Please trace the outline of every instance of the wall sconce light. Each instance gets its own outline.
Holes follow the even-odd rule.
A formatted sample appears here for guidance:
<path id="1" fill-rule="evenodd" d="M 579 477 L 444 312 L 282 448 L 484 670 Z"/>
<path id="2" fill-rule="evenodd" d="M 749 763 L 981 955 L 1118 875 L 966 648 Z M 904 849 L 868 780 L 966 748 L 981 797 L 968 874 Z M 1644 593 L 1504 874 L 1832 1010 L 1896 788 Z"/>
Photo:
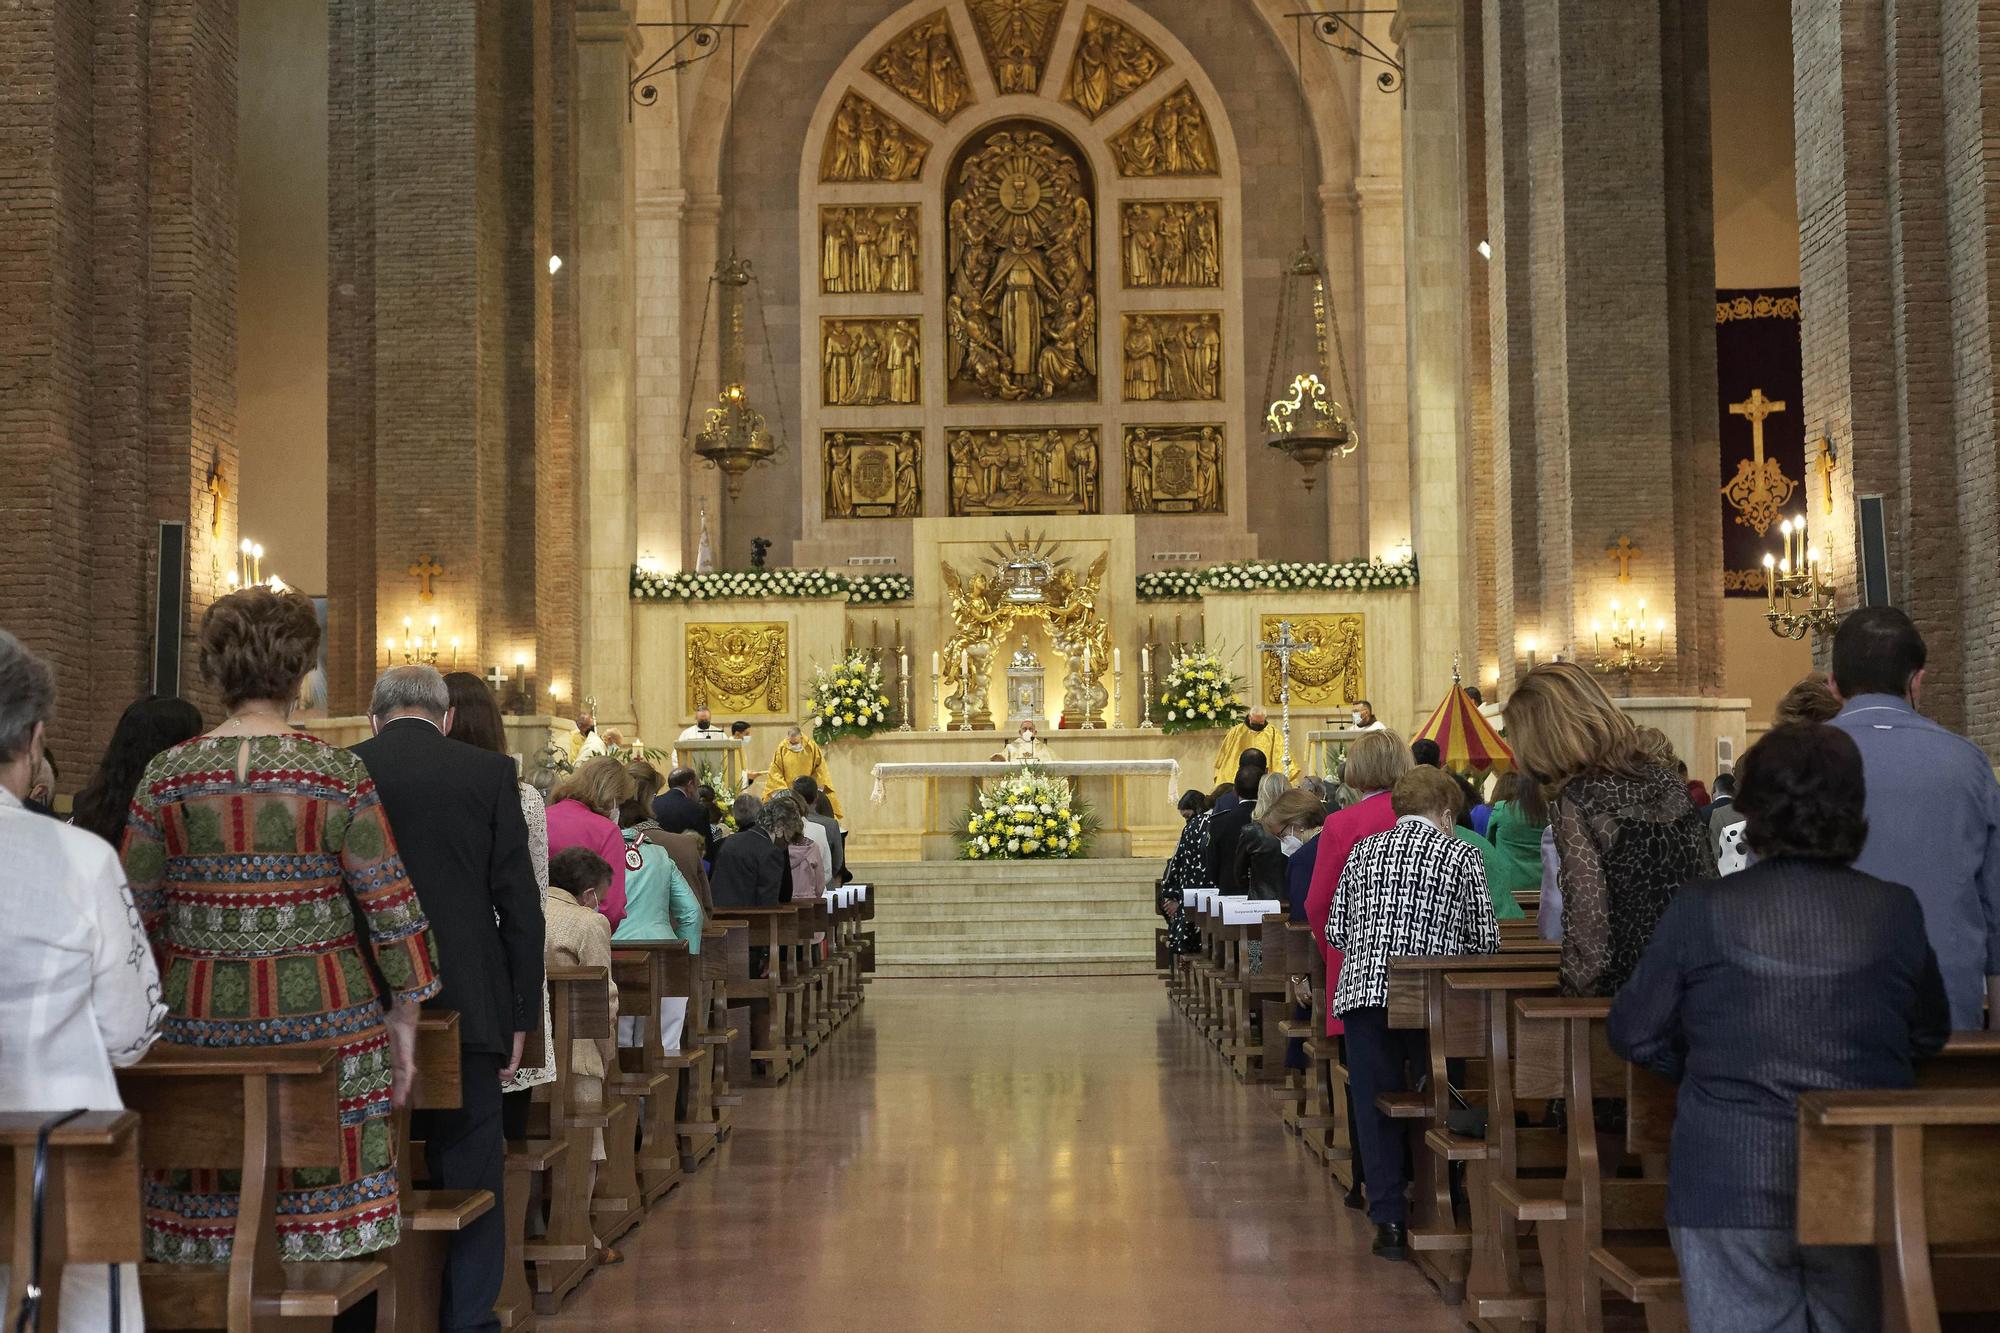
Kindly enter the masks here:
<path id="1" fill-rule="evenodd" d="M 1841 619 L 1834 606 L 1834 587 L 1826 575 L 1825 564 L 1817 548 L 1809 544 L 1806 520 L 1802 514 L 1797 520 L 1787 519 L 1780 524 L 1783 557 L 1764 555 L 1767 588 L 1767 622 L 1774 634 L 1793 640 L 1801 640 L 1809 633 L 1817 635 L 1832 632 Z"/>
<path id="2" fill-rule="evenodd" d="M 1612 651 L 1607 656 L 1603 646 L 1601 625 L 1593 619 L 1592 632 L 1594 656 L 1593 669 L 1602 674 L 1620 674 L 1628 676 L 1636 672 L 1658 673 L 1667 662 L 1666 625 L 1663 618 L 1655 618 L 1649 635 L 1644 599 L 1638 602 L 1635 615 L 1624 615 L 1617 599 L 1609 603 L 1612 622 L 1609 638 Z"/>

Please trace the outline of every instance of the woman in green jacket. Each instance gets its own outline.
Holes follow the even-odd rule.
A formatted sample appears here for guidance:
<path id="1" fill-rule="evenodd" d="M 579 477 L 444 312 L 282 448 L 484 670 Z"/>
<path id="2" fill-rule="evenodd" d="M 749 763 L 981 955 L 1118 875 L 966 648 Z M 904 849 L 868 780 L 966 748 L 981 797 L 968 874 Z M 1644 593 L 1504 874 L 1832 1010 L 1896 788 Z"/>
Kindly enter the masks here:
<path id="1" fill-rule="evenodd" d="M 1542 881 L 1541 839 L 1549 820 L 1546 804 L 1538 784 L 1524 775 L 1508 773 L 1499 778 L 1495 793 L 1495 803 L 1487 831 L 1495 852 L 1487 860 L 1489 887 L 1497 894 L 1504 890 L 1510 899 L 1520 891 L 1540 888 Z"/>

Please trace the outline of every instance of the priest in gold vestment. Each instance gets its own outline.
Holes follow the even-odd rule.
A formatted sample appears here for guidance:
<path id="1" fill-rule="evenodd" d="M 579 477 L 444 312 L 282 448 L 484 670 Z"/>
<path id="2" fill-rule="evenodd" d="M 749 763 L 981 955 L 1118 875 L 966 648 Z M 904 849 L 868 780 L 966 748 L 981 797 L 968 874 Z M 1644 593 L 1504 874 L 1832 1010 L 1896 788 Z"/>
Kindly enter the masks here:
<path id="1" fill-rule="evenodd" d="M 766 801 L 779 792 L 789 790 L 792 783 L 801 776 L 810 776 L 826 796 L 834 818 L 844 821 L 844 814 L 830 779 L 823 751 L 817 743 L 805 737 L 800 727 L 792 727 L 765 770 L 762 796 Z"/>
<path id="2" fill-rule="evenodd" d="M 1270 725 L 1265 710 L 1254 706 L 1248 713 L 1244 722 L 1236 724 L 1223 737 L 1215 762 L 1215 785 L 1220 786 L 1234 781 L 1244 750 L 1254 748 L 1262 751 L 1269 762 L 1268 771 L 1283 774 L 1294 783 L 1301 774 L 1289 755 L 1282 730 Z"/>

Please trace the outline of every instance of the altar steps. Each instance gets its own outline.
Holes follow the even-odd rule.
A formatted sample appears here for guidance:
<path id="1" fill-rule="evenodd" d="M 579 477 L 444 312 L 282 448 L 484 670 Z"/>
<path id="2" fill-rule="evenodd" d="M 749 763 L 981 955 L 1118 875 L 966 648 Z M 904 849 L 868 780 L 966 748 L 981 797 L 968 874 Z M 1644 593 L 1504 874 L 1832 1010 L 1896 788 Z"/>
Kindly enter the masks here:
<path id="1" fill-rule="evenodd" d="M 1153 970 L 1153 885 L 1162 863 L 1149 858 L 1006 863 L 920 862 L 854 868 L 876 885 L 876 975 L 886 977 L 946 977 L 1150 974 Z"/>

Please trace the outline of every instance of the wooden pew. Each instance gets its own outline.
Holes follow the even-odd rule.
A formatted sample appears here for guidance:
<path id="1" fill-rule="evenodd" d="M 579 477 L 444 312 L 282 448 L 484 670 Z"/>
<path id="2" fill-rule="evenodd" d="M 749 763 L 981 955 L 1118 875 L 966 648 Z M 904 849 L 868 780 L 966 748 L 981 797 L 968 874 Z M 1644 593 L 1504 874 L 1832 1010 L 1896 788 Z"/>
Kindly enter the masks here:
<path id="1" fill-rule="evenodd" d="M 381 1288 L 389 1276 L 386 1264 L 373 1260 L 281 1264 L 274 1223 L 280 1168 L 340 1167 L 338 1053 L 326 1048 L 211 1049 L 156 1045 L 140 1063 L 116 1072 L 122 1100 L 140 1116 L 140 1162 L 150 1169 L 237 1169 L 243 1182 L 228 1264 L 144 1264 L 139 1271 L 146 1323 L 153 1329 L 266 1329 L 330 1329 L 333 1319 Z"/>
<path id="2" fill-rule="evenodd" d="M 1805 1245 L 1876 1245 L 1883 1259 L 1885 1327 L 1915 1333 L 1939 1333 L 1945 1314 L 1983 1315 L 1981 1328 L 2000 1323 L 2000 1146 L 2000 1085 L 1803 1094 L 1799 1106 L 1798 1240 Z"/>
<path id="3" fill-rule="evenodd" d="M 40 1326 L 51 1331 L 62 1327 L 61 1292 L 65 1267 L 75 1265 L 85 1281 L 108 1282 L 110 1277 L 97 1265 L 141 1263 L 143 1254 L 139 1169 L 140 1123 L 135 1111 L 86 1111 L 48 1134 L 44 1193 L 42 1263 L 39 1273 L 31 1266 L 34 1164 L 42 1126 L 64 1113 L 52 1111 L 0 1113 L 0 1197 L 8 1201 L 0 1210 L 0 1255 L 7 1256 L 10 1268 L 4 1308 L 5 1324 L 10 1329 L 32 1280 L 41 1282 Z"/>
<path id="4" fill-rule="evenodd" d="M 731 1135 L 733 1107 L 741 1102 L 740 1094 L 732 1092 L 728 1050 L 739 1033 L 728 1022 L 728 982 L 733 953 L 730 937 L 747 938 L 747 921 L 711 919 L 705 927 L 699 969 L 705 1002 L 698 1009 L 691 1002 L 689 1020 L 692 1035 L 710 1055 L 704 1066 L 708 1086 L 700 1105 L 688 1107 L 679 1132 L 702 1137 L 718 1146 Z"/>
<path id="5" fill-rule="evenodd" d="M 416 1076 L 408 1107 L 394 1113 L 399 1199 L 403 1230 L 398 1244 L 386 1254 L 391 1278 L 380 1298 L 379 1323 L 400 1333 L 423 1333 L 437 1325 L 444 1269 L 451 1236 L 499 1204 L 489 1191 L 422 1190 L 412 1186 L 422 1145 L 412 1143 L 410 1111 L 454 1109 L 462 1104 L 460 1016 L 451 1010 L 421 1012 L 417 1027 Z M 518 1266 L 520 1252 L 512 1250 L 508 1259 Z"/>
<path id="6" fill-rule="evenodd" d="M 639 1124 L 636 1160 L 642 1198 L 649 1206 L 681 1182 L 683 1174 L 678 1128 L 683 1076 L 707 1058 L 705 1050 L 694 1056 L 685 1054 L 685 1019 L 682 1038 L 670 1054 L 661 1044 L 660 1003 L 663 999 L 691 999 L 689 958 L 687 942 L 677 939 L 621 942 L 612 957 L 620 998 L 621 1020 L 630 1020 L 637 1029 L 639 1045 L 619 1048 L 618 1092 L 637 1107 Z"/>
<path id="7" fill-rule="evenodd" d="M 751 1014 L 751 1058 L 755 1081 L 767 1087 L 783 1082 L 804 1058 L 804 1047 L 793 1040 L 798 1029 L 795 1000 L 799 988 L 787 974 L 791 961 L 788 947 L 797 936 L 799 904 L 781 904 L 776 906 L 726 909 L 729 924 L 741 923 L 740 933 L 734 931 L 725 939 L 726 991 L 730 1007 L 747 1006 Z M 769 965 L 767 976 L 751 976 L 750 949 L 763 948 Z"/>
<path id="8" fill-rule="evenodd" d="M 1465 1141 L 1445 1128 L 1454 1090 L 1447 1072 L 1447 1059 L 1483 1058 L 1486 1054 L 1485 1009 L 1471 993 L 1447 991 L 1444 980 L 1450 974 L 1494 970 L 1545 971 L 1556 955 L 1553 947 L 1537 943 L 1535 947 L 1505 945 L 1499 954 L 1390 959 L 1386 1021 L 1391 1028 L 1414 1028 L 1426 1031 L 1429 1089 L 1377 1095 L 1376 1108 L 1394 1119 L 1410 1121 L 1411 1187 L 1409 1245 L 1416 1264 L 1449 1304 L 1462 1300 L 1472 1251 L 1472 1233 L 1457 1218 L 1451 1187 L 1450 1163 L 1484 1156 L 1484 1141 Z"/>
<path id="9" fill-rule="evenodd" d="M 523 1245 L 524 1258 L 534 1266 L 535 1311 L 551 1315 L 590 1272 L 596 1260 L 591 1209 L 591 1183 L 594 1129 L 608 1129 L 612 1121 L 600 1104 L 583 1105 L 572 1070 L 573 1042 L 578 1039 L 600 1039 L 611 1035 L 608 974 L 601 968 L 550 968 L 546 974 L 550 995 L 556 1081 L 533 1090 L 545 1137 L 563 1145 L 545 1179 L 546 1226 L 541 1238 Z"/>
<path id="10" fill-rule="evenodd" d="M 527 1222 L 531 1214 L 540 1215 L 559 1165 L 565 1161 L 568 1149 L 566 1141 L 548 1137 L 545 1126 L 542 1135 L 509 1141 L 506 1146 L 504 1193 L 507 1234 L 507 1264 L 495 1313 L 502 1329 L 510 1333 L 531 1333 L 535 1325 L 534 1295 L 526 1251 Z M 537 1026 L 528 1032 L 522 1063 L 524 1068 L 540 1068 L 549 1058 L 542 1031 Z M 546 1117 L 546 1106 L 539 1111 Z"/>

